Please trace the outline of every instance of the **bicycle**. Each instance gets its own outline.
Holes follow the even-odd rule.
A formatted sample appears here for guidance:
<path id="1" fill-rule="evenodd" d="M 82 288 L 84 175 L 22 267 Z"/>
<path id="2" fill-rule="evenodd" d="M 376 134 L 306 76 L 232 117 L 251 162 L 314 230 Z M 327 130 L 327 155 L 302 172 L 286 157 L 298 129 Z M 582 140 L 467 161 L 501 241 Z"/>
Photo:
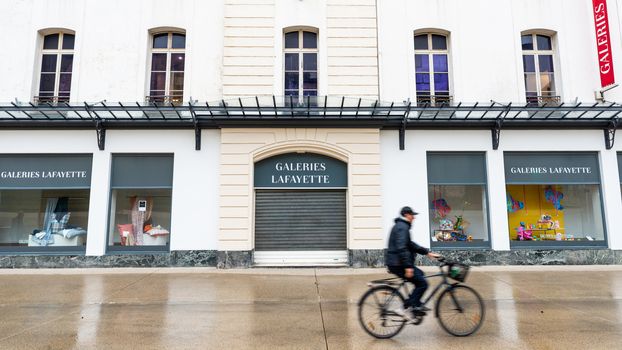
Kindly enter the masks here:
<path id="1" fill-rule="evenodd" d="M 424 278 L 442 277 L 442 280 L 425 299 L 421 305 L 425 306 L 439 291 L 443 290 L 435 302 L 434 314 L 443 329 L 451 335 L 460 337 L 472 335 L 480 328 L 483 322 L 485 311 L 485 306 L 479 294 L 472 288 L 463 284 L 471 266 L 444 259 L 442 256 L 439 260 L 440 273 L 427 276 Z M 364 330 L 373 337 L 384 339 L 391 338 L 399 333 L 407 323 L 408 320 L 394 311 L 404 307 L 404 303 L 410 292 L 407 286 L 407 281 L 399 277 L 395 277 L 368 282 L 370 289 L 362 296 L 358 304 L 358 311 L 359 321 Z M 414 316 L 410 324 L 419 325 L 425 317 L 425 313 Z M 449 281 L 450 278 L 457 282 Z"/>

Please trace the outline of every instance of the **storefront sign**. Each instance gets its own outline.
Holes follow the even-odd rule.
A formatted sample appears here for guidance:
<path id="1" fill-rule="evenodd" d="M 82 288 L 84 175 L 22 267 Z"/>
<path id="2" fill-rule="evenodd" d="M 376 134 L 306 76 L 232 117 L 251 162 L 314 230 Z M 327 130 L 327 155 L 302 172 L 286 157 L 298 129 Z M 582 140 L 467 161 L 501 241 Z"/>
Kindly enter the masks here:
<path id="1" fill-rule="evenodd" d="M 549 152 L 537 152 L 529 153 L 515 152 L 505 153 L 505 169 L 506 183 L 511 184 L 562 184 L 571 183 L 594 184 L 600 183 L 600 179 L 597 155 L 593 153 Z"/>
<path id="2" fill-rule="evenodd" d="M 611 48 L 611 43 L 608 19 L 606 0 L 592 0 L 595 25 L 595 30 L 597 47 L 597 51 L 599 63 L 599 69 L 601 80 L 601 86 L 604 87 L 615 83 L 615 79 L 613 65 L 613 60 Z"/>
<path id="3" fill-rule="evenodd" d="M 347 165 L 339 160 L 322 155 L 307 153 L 288 153 L 263 160 L 255 164 L 254 184 L 256 188 L 343 188 L 347 187 Z"/>
<path id="4" fill-rule="evenodd" d="M 89 188 L 91 183 L 91 169 L 92 157 L 80 155 L 0 155 L 0 188 L 5 189 L 42 188 Z"/>

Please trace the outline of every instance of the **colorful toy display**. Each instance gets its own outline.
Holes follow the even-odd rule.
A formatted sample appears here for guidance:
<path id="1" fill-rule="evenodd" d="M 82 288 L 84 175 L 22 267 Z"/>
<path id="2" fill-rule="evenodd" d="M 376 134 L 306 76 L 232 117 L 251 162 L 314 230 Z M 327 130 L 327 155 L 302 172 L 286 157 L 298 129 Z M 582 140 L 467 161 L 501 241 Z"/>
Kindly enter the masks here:
<path id="1" fill-rule="evenodd" d="M 520 226 L 516 228 L 517 234 L 517 239 L 521 241 L 526 240 L 533 240 L 533 234 L 532 230 L 526 228 L 526 226 L 524 222 L 520 222 Z"/>
<path id="2" fill-rule="evenodd" d="M 442 198 L 438 199 L 436 199 L 432 201 L 432 207 L 433 207 L 435 211 L 435 215 L 440 218 L 444 218 L 451 212 L 451 208 L 448 204 L 446 200 Z"/>
<path id="3" fill-rule="evenodd" d="M 524 203 L 520 201 L 516 200 L 508 193 L 507 196 L 507 208 L 508 212 L 512 213 L 515 212 L 524 208 Z"/>
<path id="4" fill-rule="evenodd" d="M 563 193 L 552 188 L 552 186 L 547 186 L 544 192 L 545 196 L 545 197 L 548 202 L 552 203 L 556 210 L 563 210 L 564 208 L 561 203 L 561 201 L 564 197 Z"/>

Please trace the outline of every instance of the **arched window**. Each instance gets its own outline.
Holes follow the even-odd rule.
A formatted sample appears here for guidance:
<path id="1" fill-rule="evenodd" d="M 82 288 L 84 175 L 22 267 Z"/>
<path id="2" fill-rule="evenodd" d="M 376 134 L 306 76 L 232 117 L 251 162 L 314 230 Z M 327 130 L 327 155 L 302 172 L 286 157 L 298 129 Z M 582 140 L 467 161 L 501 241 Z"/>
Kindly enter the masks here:
<path id="1" fill-rule="evenodd" d="M 435 105 L 446 104 L 451 103 L 449 73 L 449 53 L 447 35 L 432 33 L 425 33 L 423 34 L 415 34 L 414 39 L 415 57 L 416 87 L 417 103 Z"/>
<path id="2" fill-rule="evenodd" d="M 39 84 L 38 95 L 34 97 L 35 103 L 49 103 L 68 102 L 70 98 L 75 36 L 73 34 L 65 32 L 58 32 L 44 35 L 41 51 L 41 67 L 39 77 Z"/>
<path id="3" fill-rule="evenodd" d="M 185 43 L 186 39 L 184 33 L 170 32 L 152 34 L 150 72 L 149 95 L 146 102 L 157 103 L 166 103 L 179 104 L 183 103 L 184 76 L 185 62 Z"/>
<path id="4" fill-rule="evenodd" d="M 521 36 L 525 87 L 526 91 L 526 100 L 528 104 L 542 105 L 545 104 L 556 104 L 560 102 L 560 98 L 557 94 L 554 63 L 555 59 L 555 55 L 552 43 L 552 37 L 544 34 L 526 34 Z"/>
<path id="5" fill-rule="evenodd" d="M 301 96 L 317 96 L 318 92 L 318 36 L 316 32 L 305 30 L 297 30 L 295 31 L 289 31 L 284 34 L 284 94 L 287 96 L 292 96 L 297 98 Z"/>

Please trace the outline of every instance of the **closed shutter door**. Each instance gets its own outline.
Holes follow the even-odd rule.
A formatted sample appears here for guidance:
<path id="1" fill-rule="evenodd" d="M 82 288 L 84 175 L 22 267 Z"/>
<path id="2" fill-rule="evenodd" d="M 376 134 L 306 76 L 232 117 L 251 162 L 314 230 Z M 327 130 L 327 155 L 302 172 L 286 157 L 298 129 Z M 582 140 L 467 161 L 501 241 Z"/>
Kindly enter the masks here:
<path id="1" fill-rule="evenodd" d="M 255 251 L 292 251 L 347 250 L 346 233 L 346 195 L 344 190 L 256 190 L 255 238 Z"/>

